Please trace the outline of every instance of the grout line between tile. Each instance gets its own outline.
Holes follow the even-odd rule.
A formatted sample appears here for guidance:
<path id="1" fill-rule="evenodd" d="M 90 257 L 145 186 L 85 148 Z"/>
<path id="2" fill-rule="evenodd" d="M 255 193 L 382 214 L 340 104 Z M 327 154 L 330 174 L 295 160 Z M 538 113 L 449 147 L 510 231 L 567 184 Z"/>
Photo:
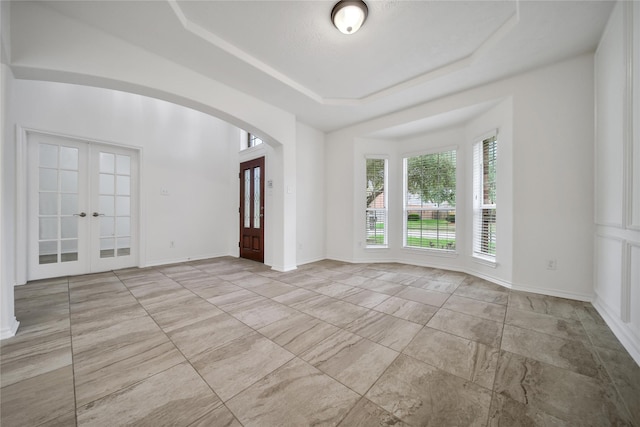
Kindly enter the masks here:
<path id="1" fill-rule="evenodd" d="M 219 400 L 221 403 L 209 412 L 201 417 L 200 419 L 223 406 L 233 415 L 236 421 L 242 424 L 236 414 L 227 407 L 226 403 L 264 379 L 266 377 L 274 373 L 293 360 L 297 359 L 310 366 L 357 394 L 360 398 L 346 413 L 338 422 L 339 425 L 345 420 L 358 404 L 364 399 L 366 395 L 380 380 L 401 355 L 415 360 L 472 383 L 482 388 L 491 392 L 491 397 L 488 412 L 487 425 L 490 421 L 492 416 L 491 411 L 497 396 L 496 387 L 503 350 L 503 341 L 507 315 L 508 311 L 511 306 L 512 290 L 508 290 L 507 304 L 504 304 L 505 310 L 502 318 L 502 322 L 477 316 L 455 310 L 451 311 L 487 321 L 491 321 L 497 323 L 501 322 L 498 347 L 498 358 L 494 375 L 491 390 L 472 381 L 455 374 L 450 373 L 435 366 L 404 353 L 407 347 L 411 345 L 419 334 L 427 327 L 431 319 L 435 316 L 442 310 L 451 310 L 444 307 L 453 295 L 485 303 L 491 304 L 491 302 L 465 295 L 456 295 L 455 293 L 461 284 L 465 282 L 462 278 L 454 290 L 450 293 L 427 289 L 425 289 L 431 292 L 437 292 L 448 295 L 440 307 L 435 307 L 436 311 L 429 321 L 424 324 L 420 324 L 421 328 L 403 348 L 399 351 L 385 345 L 376 342 L 359 334 L 347 330 L 347 327 L 362 317 L 368 315 L 369 311 L 382 314 L 406 321 L 406 319 L 376 310 L 376 307 L 382 303 L 382 302 L 371 308 L 358 305 L 345 300 L 345 298 L 340 298 L 326 295 L 300 285 L 286 282 L 279 280 L 282 276 L 272 277 L 261 274 L 265 272 L 252 270 L 250 266 L 238 265 L 236 271 L 246 271 L 254 275 L 259 275 L 289 286 L 293 286 L 297 289 L 303 289 L 311 292 L 317 295 L 321 295 L 334 301 L 342 301 L 348 304 L 368 310 L 368 311 L 343 327 L 339 326 L 291 306 L 274 300 L 278 295 L 271 297 L 266 297 L 253 291 L 251 288 L 247 288 L 232 281 L 226 281 L 235 285 L 256 295 L 283 306 L 289 309 L 311 317 L 320 321 L 338 328 L 340 330 L 331 335 L 342 331 L 353 334 L 370 342 L 380 345 L 397 353 L 393 359 L 377 377 L 369 387 L 362 394 L 357 392 L 348 386 L 322 370 L 310 364 L 299 356 L 289 351 L 261 333 L 260 334 L 259 330 L 283 319 L 280 319 L 262 326 L 255 328 L 247 324 L 228 311 L 210 302 L 182 284 L 178 279 L 173 279 L 170 272 L 160 271 L 169 267 L 163 266 L 151 268 L 150 271 L 155 271 L 172 282 L 187 290 L 201 300 L 205 301 L 218 309 L 222 312 L 234 318 L 254 332 L 267 339 L 275 345 L 289 352 L 292 356 L 283 363 L 226 400 L 222 400 L 193 365 L 190 358 L 185 355 L 171 338 L 167 332 L 163 329 L 146 307 L 133 293 L 130 288 L 125 282 L 126 279 L 122 278 L 114 271 L 110 271 L 127 290 L 137 303 L 151 319 L 162 332 L 167 339 L 182 356 L 184 360 L 160 372 L 156 373 L 127 386 L 101 397 L 95 400 L 103 398 L 119 391 L 133 386 L 152 377 L 162 373 L 186 361 Z M 602 367 L 610 385 L 612 385 L 615 390 L 619 400 L 629 415 L 631 414 L 628 407 L 627 403 L 623 398 L 618 386 L 611 375 L 609 365 L 597 350 L 595 343 L 590 333 L 589 334 L 582 319 L 578 319 L 580 326 L 587 336 L 588 342 L 587 343 L 596 355 L 597 359 Z M 74 337 L 73 332 L 74 325 L 71 321 L 71 293 L 70 278 L 66 277 L 67 293 L 67 307 L 69 318 L 69 329 L 73 384 L 75 421 L 77 426 L 78 418 L 78 411 L 76 389 L 76 369 L 73 348 Z M 339 271 L 336 269 L 349 264 L 339 264 L 333 267 L 318 266 L 317 268 L 323 270 L 313 270 L 309 273 L 304 270 L 298 270 L 294 273 L 303 274 L 307 274 L 311 276 L 325 279 L 334 282 L 333 277 L 344 273 L 353 276 L 367 268 L 371 268 L 368 264 L 359 270 L 345 272 Z M 178 265 L 189 265 L 195 270 L 211 277 L 220 278 L 219 274 L 201 269 L 199 265 L 188 263 L 179 263 Z M 386 282 L 391 284 L 404 287 L 391 295 L 384 293 L 388 298 L 396 295 L 409 287 L 420 289 L 424 289 L 419 287 L 411 286 L 411 283 L 407 284 L 401 284 L 393 282 Z M 406 274 L 412 276 L 420 277 L 419 274 L 404 273 L 399 269 L 390 268 L 385 269 L 381 266 L 379 271 L 397 274 Z M 355 295 L 366 290 L 377 292 L 370 289 L 361 287 L 356 285 L 344 285 L 361 289 Z M 534 330 L 535 332 L 559 338 L 557 336 Z M 324 270 L 331 270 L 323 275 L 319 275 L 318 272 Z M 366 277 L 366 281 L 375 280 L 383 280 L 362 276 Z M 459 336 L 450 332 L 442 331 L 454 336 Z M 224 274 L 230 274 L 230 270 L 225 270 Z M 465 337 L 459 337 L 466 340 L 475 341 Z M 243 335 L 234 339 L 235 340 L 247 335 Z M 512 326 L 527 329 L 518 326 L 514 325 Z M 550 316 L 560 318 L 556 316 L 550 315 Z M 572 338 L 563 338 L 570 340 Z M 191 423 L 197 422 L 197 419 Z M 382 408 L 374 403 L 377 407 Z M 325 338 L 322 342 L 329 338 Z M 416 302 L 420 304 L 424 303 Z"/>
<path id="2" fill-rule="evenodd" d="M 70 350 L 71 354 L 72 374 L 73 391 L 74 409 L 74 420 L 77 427 L 78 424 L 78 409 L 77 404 L 76 381 L 76 373 L 75 358 L 73 348 L 73 324 L 71 321 L 71 292 L 70 281 L 67 276 L 67 295 L 68 299 L 69 321 L 69 328 Z"/>

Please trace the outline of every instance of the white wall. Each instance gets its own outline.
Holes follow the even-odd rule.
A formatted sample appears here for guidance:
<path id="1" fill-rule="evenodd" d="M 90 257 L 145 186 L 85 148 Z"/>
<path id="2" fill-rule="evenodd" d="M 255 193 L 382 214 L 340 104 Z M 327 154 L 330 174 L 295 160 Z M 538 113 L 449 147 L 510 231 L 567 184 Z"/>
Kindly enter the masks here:
<path id="1" fill-rule="evenodd" d="M 594 305 L 635 360 L 640 363 L 640 116 L 640 99 L 638 89 L 640 81 L 640 5 L 636 2 L 618 2 L 613 11 L 596 53 L 595 62 L 596 86 L 595 191 L 595 232 Z"/>
<path id="2" fill-rule="evenodd" d="M 59 83 L 19 80 L 15 80 L 12 101 L 14 123 L 22 127 L 90 140 L 102 141 L 141 149 L 141 216 L 142 234 L 140 266 L 146 266 L 229 254 L 230 247 L 237 246 L 237 232 L 234 240 L 229 233 L 229 223 L 237 223 L 237 176 L 239 129 L 207 114 L 163 101 L 118 91 Z M 161 196 L 161 189 L 168 189 L 169 196 Z M 10 147 L 16 143 L 8 139 L 4 144 Z M 170 248 L 169 241 L 174 241 L 176 247 Z"/>
<path id="3" fill-rule="evenodd" d="M 354 206 L 354 187 L 350 185 L 353 181 L 354 156 L 353 141 L 340 135 L 326 135 L 325 162 L 326 220 L 325 241 L 327 258 L 346 261 L 355 261 L 354 256 L 355 243 L 353 236 L 355 227 Z"/>
<path id="4" fill-rule="evenodd" d="M 514 98 L 514 144 L 513 148 L 514 190 L 514 265 L 513 278 L 515 287 L 564 297 L 590 300 L 593 292 L 593 278 L 591 270 L 593 259 L 592 241 L 593 229 L 593 146 L 594 134 L 593 55 L 588 55 L 521 76 Z M 547 270 L 547 260 L 557 260 L 557 270 Z"/>
<path id="5" fill-rule="evenodd" d="M 296 120 L 294 115 L 247 94 L 236 90 L 132 44 L 62 15 L 44 6 L 31 2 L 15 2 L 11 9 L 12 29 L 12 48 L 11 65 L 16 78 L 64 82 L 116 89 L 158 98 L 211 114 L 237 126 L 260 135 L 273 149 L 272 163 L 273 183 L 273 201 L 270 206 L 271 212 L 270 238 L 272 267 L 278 270 L 294 269 L 296 264 L 296 192 L 286 192 L 287 187 L 295 187 L 296 175 Z"/>
<path id="6" fill-rule="evenodd" d="M 298 122 L 296 133 L 297 137 L 296 152 L 296 188 L 290 191 L 296 191 L 297 245 L 297 264 L 299 265 L 323 259 L 325 255 L 325 200 L 324 179 L 325 173 L 324 150 L 324 133 Z"/>
<path id="7" fill-rule="evenodd" d="M 504 252 L 498 254 L 498 267 L 494 269 L 471 262 L 469 238 L 461 236 L 462 243 L 457 260 L 425 254 L 410 255 L 388 252 L 393 259 L 468 271 L 502 284 L 529 291 L 584 300 L 590 300 L 594 289 L 591 268 L 593 257 L 591 238 L 593 231 L 593 155 L 591 147 L 593 142 L 593 55 L 586 54 L 537 70 L 470 90 L 335 132 L 327 135 L 327 165 L 334 165 L 333 174 L 327 177 L 327 257 L 352 261 L 376 260 L 375 256 L 359 248 L 358 236 L 362 214 L 353 201 L 362 198 L 358 185 L 343 185 L 350 179 L 354 182 L 352 171 L 362 167 L 361 149 L 363 136 L 391 127 L 492 100 L 504 100 L 490 111 L 459 128 L 459 146 L 464 148 L 461 159 L 466 179 L 458 194 L 470 194 L 470 146 L 474 137 L 495 128 L 500 128 L 499 181 L 500 213 L 499 238 L 505 245 Z M 440 135 L 429 135 L 411 142 L 413 148 L 435 146 Z M 557 270 L 546 270 L 546 258 L 557 259 Z M 459 216 L 457 220 L 471 233 L 470 218 Z M 545 219 L 543 208 L 551 214 Z"/>

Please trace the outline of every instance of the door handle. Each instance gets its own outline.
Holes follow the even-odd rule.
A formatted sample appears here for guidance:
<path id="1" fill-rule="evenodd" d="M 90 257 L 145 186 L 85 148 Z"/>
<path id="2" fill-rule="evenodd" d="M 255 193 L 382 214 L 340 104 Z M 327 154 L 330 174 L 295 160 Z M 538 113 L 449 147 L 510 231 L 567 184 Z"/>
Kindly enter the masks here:
<path id="1" fill-rule="evenodd" d="M 92 216 L 95 217 L 104 216 L 104 214 L 101 214 L 97 212 L 93 212 Z"/>
<path id="2" fill-rule="evenodd" d="M 84 212 L 82 212 L 78 214 L 73 214 L 74 216 L 85 217 L 86 217 L 87 214 Z"/>

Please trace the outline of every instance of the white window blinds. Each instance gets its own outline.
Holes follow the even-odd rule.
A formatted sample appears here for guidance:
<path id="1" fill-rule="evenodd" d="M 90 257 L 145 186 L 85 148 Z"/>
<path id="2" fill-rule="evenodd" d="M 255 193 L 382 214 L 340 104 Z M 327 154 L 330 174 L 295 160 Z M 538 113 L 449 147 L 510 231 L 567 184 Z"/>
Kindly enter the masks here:
<path id="1" fill-rule="evenodd" d="M 366 158 L 366 165 L 366 243 L 367 247 L 386 247 L 387 245 L 387 185 L 387 159 L 379 158 Z"/>
<path id="2" fill-rule="evenodd" d="M 496 251 L 496 228 L 497 224 L 496 195 L 497 155 L 497 138 L 495 135 L 475 143 L 473 153 L 473 183 L 474 187 L 473 204 L 473 255 L 482 258 L 495 261 Z"/>

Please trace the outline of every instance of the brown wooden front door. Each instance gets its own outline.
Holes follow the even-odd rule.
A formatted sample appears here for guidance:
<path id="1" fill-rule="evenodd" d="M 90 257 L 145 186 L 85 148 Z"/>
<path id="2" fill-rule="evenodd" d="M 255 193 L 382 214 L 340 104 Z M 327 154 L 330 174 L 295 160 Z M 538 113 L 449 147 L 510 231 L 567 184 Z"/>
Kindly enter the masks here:
<path id="1" fill-rule="evenodd" d="M 264 204 L 265 172 L 264 167 L 265 161 L 263 157 L 249 161 L 240 163 L 240 257 L 262 262 L 264 262 Z"/>

